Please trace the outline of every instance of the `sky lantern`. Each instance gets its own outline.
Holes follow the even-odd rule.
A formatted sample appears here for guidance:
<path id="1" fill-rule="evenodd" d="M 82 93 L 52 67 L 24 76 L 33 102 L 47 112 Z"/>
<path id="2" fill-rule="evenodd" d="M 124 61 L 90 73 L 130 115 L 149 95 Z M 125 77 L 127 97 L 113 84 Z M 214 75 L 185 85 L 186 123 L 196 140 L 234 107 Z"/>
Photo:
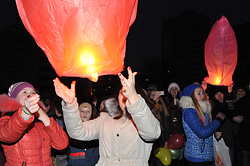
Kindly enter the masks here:
<path id="1" fill-rule="evenodd" d="M 205 63 L 207 71 L 209 76 L 203 79 L 208 83 L 213 85 L 226 86 L 230 85 L 233 83 L 232 76 L 234 72 L 235 68 L 237 64 L 237 41 L 235 35 L 235 34 L 227 19 L 223 16 L 222 15 L 221 19 L 214 24 L 210 32 L 205 44 Z"/>
<path id="2" fill-rule="evenodd" d="M 130 27 L 136 19 L 138 0 L 55 0 L 51 1 L 43 0 L 16 0 L 17 8 L 20 16 L 25 27 L 35 40 L 38 46 L 43 50 L 52 66 L 58 75 L 58 76 L 79 77 L 88 78 L 93 81 L 97 81 L 99 75 L 116 74 L 122 71 L 124 67 L 124 60 L 126 48 L 126 38 Z"/>

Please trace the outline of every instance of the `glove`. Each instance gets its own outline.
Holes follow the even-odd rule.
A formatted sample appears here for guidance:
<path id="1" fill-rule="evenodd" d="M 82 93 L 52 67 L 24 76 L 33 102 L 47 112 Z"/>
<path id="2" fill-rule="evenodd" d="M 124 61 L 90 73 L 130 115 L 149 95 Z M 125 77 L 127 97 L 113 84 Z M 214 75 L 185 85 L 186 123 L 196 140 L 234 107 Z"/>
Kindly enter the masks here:
<path id="1" fill-rule="evenodd" d="M 221 112 L 218 112 L 215 118 L 215 119 L 220 121 L 222 123 L 225 119 L 226 116 L 224 116 L 226 115 Z"/>

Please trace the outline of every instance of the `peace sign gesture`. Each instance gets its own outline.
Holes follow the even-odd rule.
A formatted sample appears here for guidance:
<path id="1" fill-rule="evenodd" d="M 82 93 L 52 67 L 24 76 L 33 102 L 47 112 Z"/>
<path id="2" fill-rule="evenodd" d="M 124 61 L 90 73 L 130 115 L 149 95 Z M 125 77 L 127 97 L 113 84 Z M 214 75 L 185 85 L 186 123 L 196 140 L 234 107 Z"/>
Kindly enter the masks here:
<path id="1" fill-rule="evenodd" d="M 123 86 L 122 91 L 123 95 L 128 98 L 128 100 L 130 103 L 131 104 L 135 103 L 139 98 L 139 97 L 136 91 L 135 86 L 135 77 L 137 73 L 138 72 L 132 72 L 131 68 L 129 67 L 127 68 L 128 74 L 128 79 L 126 79 L 120 72 L 118 75 L 120 79 L 122 86 Z"/>

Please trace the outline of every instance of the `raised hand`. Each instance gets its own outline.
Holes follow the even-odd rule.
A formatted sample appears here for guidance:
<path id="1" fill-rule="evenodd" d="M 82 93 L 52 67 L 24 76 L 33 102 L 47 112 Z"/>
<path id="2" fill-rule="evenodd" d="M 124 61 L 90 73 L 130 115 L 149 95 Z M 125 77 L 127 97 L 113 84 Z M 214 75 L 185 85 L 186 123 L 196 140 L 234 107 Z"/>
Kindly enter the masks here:
<path id="1" fill-rule="evenodd" d="M 234 81 L 232 84 L 228 86 L 228 92 L 231 93 L 233 91 Z"/>
<path id="2" fill-rule="evenodd" d="M 40 108 L 39 104 L 38 106 L 38 101 L 40 100 L 40 96 L 37 94 L 34 95 L 29 97 L 28 97 L 24 100 L 24 104 L 26 108 L 27 108 L 29 112 L 33 114 L 33 113 L 37 112 Z"/>
<path id="3" fill-rule="evenodd" d="M 73 102 L 76 95 L 75 90 L 75 88 L 76 83 L 74 80 L 71 84 L 71 89 L 70 89 L 62 83 L 60 82 L 59 78 L 56 78 L 53 80 L 56 94 L 60 97 L 68 104 L 74 103 Z"/>
<path id="4" fill-rule="evenodd" d="M 207 82 L 206 82 L 203 80 L 201 84 L 202 87 L 205 92 L 207 88 Z"/>
<path id="5" fill-rule="evenodd" d="M 136 91 L 135 86 L 135 74 L 136 76 L 137 72 L 132 72 L 131 68 L 129 67 L 127 68 L 128 74 L 128 79 L 126 79 L 120 72 L 118 75 L 120 79 L 121 83 L 123 87 L 122 89 L 122 93 L 123 93 L 125 97 L 127 97 L 130 103 L 131 104 L 135 103 L 139 98 L 139 97 Z"/>

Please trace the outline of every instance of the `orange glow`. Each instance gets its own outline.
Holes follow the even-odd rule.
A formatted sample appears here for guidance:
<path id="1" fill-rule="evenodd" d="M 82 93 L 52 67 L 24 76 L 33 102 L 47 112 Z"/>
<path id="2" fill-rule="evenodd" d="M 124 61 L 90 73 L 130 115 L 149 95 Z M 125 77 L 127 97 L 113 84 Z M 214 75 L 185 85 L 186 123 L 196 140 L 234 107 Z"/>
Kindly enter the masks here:
<path id="1" fill-rule="evenodd" d="M 216 85 L 219 85 L 221 82 L 221 77 L 217 76 L 215 82 Z"/>
<path id="2" fill-rule="evenodd" d="M 87 50 L 85 50 L 80 56 L 80 58 L 81 62 L 84 67 L 87 74 L 91 76 L 88 77 L 91 81 L 96 82 L 97 82 L 98 78 L 98 74 L 95 66 L 96 65 L 95 60 L 95 58 L 91 51 Z"/>

